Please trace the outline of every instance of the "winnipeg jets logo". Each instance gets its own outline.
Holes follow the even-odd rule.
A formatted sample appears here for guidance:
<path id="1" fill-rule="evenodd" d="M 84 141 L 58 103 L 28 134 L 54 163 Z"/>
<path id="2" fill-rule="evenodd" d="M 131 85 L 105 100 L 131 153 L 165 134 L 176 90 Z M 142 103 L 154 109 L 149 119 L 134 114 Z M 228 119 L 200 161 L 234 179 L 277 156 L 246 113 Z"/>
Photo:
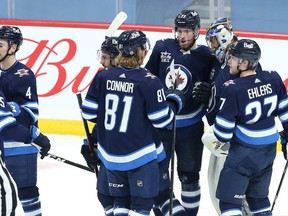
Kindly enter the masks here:
<path id="1" fill-rule="evenodd" d="M 183 79 L 185 78 L 181 76 L 181 70 L 179 66 L 177 70 L 177 67 L 175 70 L 174 68 L 175 76 L 175 86 L 176 88 L 181 84 L 183 83 L 185 79 Z M 172 79 L 171 74 L 169 74 L 168 76 L 168 80 L 172 83 L 170 84 L 173 84 L 173 77 Z"/>
<path id="2" fill-rule="evenodd" d="M 192 81 L 192 77 L 191 73 L 187 68 L 180 64 L 174 64 L 175 83 L 175 87 L 179 90 L 184 91 L 182 92 L 186 93 L 189 87 L 189 85 Z M 170 67 L 169 66 L 166 70 L 165 84 L 168 90 L 173 84 L 173 78 L 170 71 Z"/>
<path id="3" fill-rule="evenodd" d="M 23 77 L 25 75 L 29 75 L 28 72 L 28 70 L 24 69 L 20 69 L 15 73 L 13 74 L 15 75 L 19 75 L 19 77 Z"/>
<path id="4" fill-rule="evenodd" d="M 171 58 L 171 53 L 168 53 L 166 50 L 165 52 L 161 52 L 161 57 L 160 55 L 161 61 L 162 62 L 170 62 Z"/>

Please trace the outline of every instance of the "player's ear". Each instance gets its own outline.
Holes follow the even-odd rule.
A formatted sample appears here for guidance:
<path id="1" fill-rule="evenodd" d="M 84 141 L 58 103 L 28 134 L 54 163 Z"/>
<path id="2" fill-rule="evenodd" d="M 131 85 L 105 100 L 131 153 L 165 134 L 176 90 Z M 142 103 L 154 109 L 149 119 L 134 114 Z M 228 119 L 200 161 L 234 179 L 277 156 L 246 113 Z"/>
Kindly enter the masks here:
<path id="1" fill-rule="evenodd" d="M 13 43 L 8 52 L 11 56 L 12 55 L 15 54 L 15 53 L 17 49 L 17 44 L 15 43 Z"/>

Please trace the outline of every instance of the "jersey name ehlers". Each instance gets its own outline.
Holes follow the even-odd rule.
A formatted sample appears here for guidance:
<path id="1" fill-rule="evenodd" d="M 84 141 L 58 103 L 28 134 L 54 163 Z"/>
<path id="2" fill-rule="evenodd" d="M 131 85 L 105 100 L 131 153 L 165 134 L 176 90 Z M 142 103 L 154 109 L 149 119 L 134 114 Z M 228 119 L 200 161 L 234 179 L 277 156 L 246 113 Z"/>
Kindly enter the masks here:
<path id="1" fill-rule="evenodd" d="M 264 96 L 272 93 L 272 91 L 271 84 L 268 84 L 264 85 L 257 87 L 249 89 L 247 91 L 249 99 L 252 99 L 258 97 Z"/>
<path id="2" fill-rule="evenodd" d="M 107 80 L 106 85 L 106 89 L 108 90 L 115 91 L 119 91 L 127 93 L 133 93 L 134 83 L 125 82 L 113 80 Z"/>

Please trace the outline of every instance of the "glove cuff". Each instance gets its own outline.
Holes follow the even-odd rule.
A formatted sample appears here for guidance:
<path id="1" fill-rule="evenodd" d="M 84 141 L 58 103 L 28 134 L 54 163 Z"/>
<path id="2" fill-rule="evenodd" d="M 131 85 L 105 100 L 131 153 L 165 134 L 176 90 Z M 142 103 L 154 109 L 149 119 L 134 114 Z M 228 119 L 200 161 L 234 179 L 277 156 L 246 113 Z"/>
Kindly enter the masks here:
<path id="1" fill-rule="evenodd" d="M 169 93 L 166 97 L 167 101 L 170 101 L 174 103 L 176 107 L 177 110 L 176 113 L 177 114 L 180 112 L 183 107 L 183 104 L 181 99 L 179 95 L 172 93 L 170 95 Z"/>

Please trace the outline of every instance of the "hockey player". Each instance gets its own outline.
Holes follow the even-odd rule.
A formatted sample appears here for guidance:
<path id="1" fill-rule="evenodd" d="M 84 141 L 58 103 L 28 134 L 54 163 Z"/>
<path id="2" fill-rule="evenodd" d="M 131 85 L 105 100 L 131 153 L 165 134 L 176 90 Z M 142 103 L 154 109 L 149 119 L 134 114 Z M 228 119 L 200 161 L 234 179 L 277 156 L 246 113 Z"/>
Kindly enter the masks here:
<path id="1" fill-rule="evenodd" d="M 105 166 L 102 165 L 99 160 L 96 152 L 97 150 L 97 126 L 95 125 L 92 132 L 92 140 L 95 145 L 95 150 L 91 152 L 88 145 L 87 140 L 85 141 L 81 148 L 81 153 L 86 161 L 88 166 L 94 170 L 98 165 L 100 165 L 98 177 L 97 182 L 97 193 L 98 199 L 102 205 L 104 209 L 106 216 L 113 216 L 113 212 L 114 198 L 110 195 L 109 190 L 108 183 Z M 117 66 L 117 57 L 119 53 L 117 46 L 117 37 L 107 37 L 102 44 L 100 49 L 98 53 L 100 62 L 104 68 L 108 68 Z M 92 83 L 87 92 L 94 91 L 94 84 Z M 102 73 L 100 72 L 104 69 L 98 71 L 98 73 Z"/>
<path id="2" fill-rule="evenodd" d="M 14 26 L 2 26 L 0 29 L 1 52 L 0 59 L 0 64 L 1 72 L 0 85 L 17 121 L 28 128 L 32 126 L 37 126 L 38 112 L 38 100 L 35 74 L 25 65 L 19 62 L 16 58 L 16 54 L 23 42 L 23 37 L 19 28 Z M 4 136 L 3 138 L 4 142 L 5 163 L 16 183 L 18 188 L 19 196 L 25 215 L 33 216 L 34 215 L 41 215 L 41 205 L 39 197 L 39 191 L 37 185 L 37 157 L 38 149 L 31 145 L 27 145 L 22 142 L 18 142 L 12 137 L 11 139 Z"/>
<path id="3" fill-rule="evenodd" d="M 97 117 L 98 145 L 98 154 L 103 164 L 107 169 L 110 193 L 115 196 L 114 209 L 114 215 L 148 215 L 154 203 L 154 197 L 158 194 L 159 186 L 159 179 L 154 177 L 159 174 L 156 146 L 157 138 L 155 138 L 155 127 L 165 127 L 171 123 L 175 112 L 179 112 L 182 107 L 181 92 L 176 90 L 167 95 L 167 100 L 172 102 L 167 103 L 165 96 L 163 87 L 159 79 L 145 69 L 140 67 L 148 50 L 148 40 L 142 31 L 135 30 L 123 31 L 118 39 L 118 43 L 117 47 L 120 52 L 118 67 L 112 67 L 96 75 L 95 80 L 95 87 L 93 92 L 88 93 L 83 103 L 83 116 L 89 120 Z M 130 202 L 129 213 L 125 207 L 126 201 Z"/>
<path id="4" fill-rule="evenodd" d="M 199 208 L 200 196 L 199 174 L 201 167 L 203 144 L 201 140 L 204 130 L 204 125 L 202 118 L 206 111 L 204 105 L 196 101 L 192 97 L 192 90 L 196 82 L 201 81 L 208 82 L 213 58 L 209 49 L 205 46 L 196 44 L 199 34 L 200 24 L 200 20 L 198 12 L 194 10 L 183 10 L 175 18 L 174 23 L 175 39 L 157 40 L 150 57 L 145 67 L 160 79 L 164 85 L 164 89 L 168 89 L 171 85 L 170 68 L 171 63 L 174 59 L 174 68 L 177 78 L 177 89 L 183 90 L 185 98 L 185 105 L 181 111 L 176 117 L 176 144 L 175 148 L 177 157 L 177 166 L 178 176 L 181 182 L 181 196 L 183 208 L 177 198 L 173 202 L 173 215 L 185 214 L 183 206 L 188 216 L 196 216 Z M 161 190 L 156 201 L 164 216 L 168 213 L 169 207 L 170 191 L 169 184 L 162 184 Z M 168 156 L 166 160 L 167 168 L 172 154 L 171 149 L 173 138 L 173 130 L 170 128 L 159 129 L 160 137 L 165 147 L 166 152 Z M 168 182 L 164 178 L 163 182 Z M 167 177 L 167 175 L 162 176 Z"/>
<path id="5" fill-rule="evenodd" d="M 273 164 L 276 154 L 276 143 L 279 137 L 275 121 L 275 116 L 279 117 L 286 135 L 288 131 L 288 119 L 286 114 L 288 111 L 288 99 L 285 87 L 281 78 L 276 71 L 264 71 L 256 70 L 257 65 L 261 56 L 261 51 L 259 46 L 255 41 L 247 39 L 242 39 L 232 45 L 229 51 L 229 58 L 228 63 L 230 67 L 230 74 L 234 76 L 239 74 L 239 78 L 227 81 L 221 93 L 221 103 L 220 110 L 216 116 L 214 127 L 214 133 L 218 140 L 222 142 L 230 142 L 230 148 L 223 168 L 221 172 L 217 189 L 216 196 L 220 201 L 220 207 L 222 215 L 232 216 L 241 215 L 241 205 L 243 197 L 246 197 L 250 209 L 254 216 L 272 216 L 270 209 L 270 202 L 268 196 Z"/>
<path id="6" fill-rule="evenodd" d="M 33 145 L 40 149 L 40 154 L 43 159 L 47 154 L 50 149 L 50 142 L 48 138 L 40 132 L 40 131 L 37 127 L 33 126 L 30 129 L 18 123 L 14 117 L 10 107 L 7 103 L 4 95 L 1 89 L 0 91 L 0 113 L 1 111 L 0 120 L 0 132 L 1 130 L 0 139 L 0 174 L 1 182 L 0 180 L 1 196 L 0 213 L 4 216 L 11 216 L 15 215 L 15 211 L 17 204 L 17 188 L 15 183 L 13 179 L 10 175 L 4 164 L 3 159 L 3 137 L 8 137 L 17 141 L 22 142 L 29 146 L 33 141 Z M 1 55 L 1 47 L 4 45 L 0 39 L 0 57 Z"/>
<path id="7" fill-rule="evenodd" d="M 220 99 L 221 89 L 224 83 L 228 80 L 236 78 L 230 75 L 228 66 L 225 61 L 225 57 L 229 47 L 237 38 L 234 34 L 232 25 L 227 18 L 220 18 L 211 23 L 206 32 L 206 41 L 208 46 L 216 59 L 214 63 L 214 70 L 210 77 L 210 82 L 199 82 L 194 88 L 192 93 L 195 100 L 205 103 L 208 99 L 207 97 L 211 96 L 206 115 L 208 123 L 210 126 L 214 125 L 215 118 L 220 106 Z M 220 173 L 221 170 L 225 161 L 229 145 L 227 144 L 215 149 L 218 143 L 216 138 L 213 133 L 212 127 L 210 127 L 204 134 L 202 138 L 203 143 L 211 152 L 208 171 L 208 181 L 211 201 L 219 215 L 221 214 L 219 207 L 219 200 L 215 197 L 216 189 Z M 245 216 L 249 211 L 248 206 L 243 205 L 243 211 Z M 212 93 L 210 92 L 212 88 Z"/>

